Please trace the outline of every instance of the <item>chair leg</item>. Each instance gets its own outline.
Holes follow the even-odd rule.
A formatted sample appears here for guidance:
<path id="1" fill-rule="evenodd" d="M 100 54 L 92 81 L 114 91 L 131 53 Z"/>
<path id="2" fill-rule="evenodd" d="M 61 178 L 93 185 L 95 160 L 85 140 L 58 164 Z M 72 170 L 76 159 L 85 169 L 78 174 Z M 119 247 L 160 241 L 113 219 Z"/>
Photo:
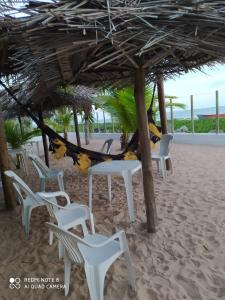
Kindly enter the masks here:
<path id="1" fill-rule="evenodd" d="M 45 178 L 40 178 L 40 190 L 41 192 L 45 192 Z"/>
<path id="2" fill-rule="evenodd" d="M 53 236 L 53 231 L 50 230 L 49 233 L 49 245 L 52 245 L 53 244 L 53 240 L 54 234 Z"/>
<path id="3" fill-rule="evenodd" d="M 71 267 L 71 261 L 68 256 L 69 255 L 65 254 L 64 259 L 64 276 L 65 292 L 65 296 L 67 296 L 69 292 L 70 279 Z"/>
<path id="4" fill-rule="evenodd" d="M 165 162 L 163 158 L 160 158 L 160 162 L 161 168 L 163 179 L 165 179 Z"/>
<path id="5" fill-rule="evenodd" d="M 29 238 L 30 222 L 31 213 L 32 211 L 32 207 L 27 207 L 24 213 L 24 227 L 27 240 Z"/>
<path id="6" fill-rule="evenodd" d="M 64 184 L 63 177 L 60 173 L 57 178 L 60 191 L 64 191 Z"/>
<path id="7" fill-rule="evenodd" d="M 62 259 L 64 255 L 64 250 L 65 252 L 64 247 L 64 246 L 60 240 L 58 240 L 58 245 L 59 259 Z"/>
<path id="8" fill-rule="evenodd" d="M 128 277 L 129 282 L 134 291 L 136 291 L 136 289 L 135 276 L 134 271 L 132 267 L 131 257 L 130 256 L 129 249 L 127 249 L 124 253 L 126 264 L 127 265 Z"/>
<path id="9" fill-rule="evenodd" d="M 21 216 L 22 214 L 22 225 L 25 226 L 25 209 L 22 205 Z"/>
<path id="10" fill-rule="evenodd" d="M 91 266 L 86 263 L 85 264 L 85 272 L 87 280 L 90 296 L 91 300 L 104 300 L 104 284 L 105 276 L 107 269 L 107 267 L 105 266 Z"/>

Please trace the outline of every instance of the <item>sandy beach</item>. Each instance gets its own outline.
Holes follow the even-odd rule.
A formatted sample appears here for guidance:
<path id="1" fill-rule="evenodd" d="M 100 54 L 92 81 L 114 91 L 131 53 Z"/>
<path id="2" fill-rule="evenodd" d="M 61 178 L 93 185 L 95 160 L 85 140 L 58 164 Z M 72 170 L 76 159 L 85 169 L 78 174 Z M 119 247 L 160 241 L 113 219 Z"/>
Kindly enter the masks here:
<path id="1" fill-rule="evenodd" d="M 145 229 L 145 210 L 141 180 L 139 172 L 133 177 L 134 201 L 137 214 L 136 223 L 129 224 L 124 183 L 120 177 L 113 178 L 113 186 L 112 191 L 113 199 L 111 205 L 107 200 L 107 186 L 105 177 L 94 177 L 93 186 L 93 209 L 97 231 L 111 236 L 115 228 L 125 229 L 136 275 L 137 290 L 136 294 L 128 287 L 126 269 L 123 259 L 119 259 L 108 272 L 105 284 L 105 300 L 129 299 L 150 300 L 210 300 L 225 299 L 225 147 L 199 146 L 174 144 L 171 149 L 174 173 L 163 180 L 156 170 L 156 164 L 153 164 L 157 210 L 159 219 L 157 233 L 153 235 L 147 233 Z M 48 214 L 45 207 L 36 208 L 32 213 L 30 237 L 27 241 L 21 224 L 20 207 L 18 206 L 15 212 L 0 212 L 0 234 L 1 238 L 0 257 L 0 300 L 53 300 L 64 299 L 64 291 L 60 289 L 35 289 L 30 288 L 10 289 L 9 284 L 9 278 L 19 277 L 22 281 L 28 278 L 55 278 L 63 285 L 63 262 L 58 260 L 56 240 L 52 246 L 48 246 L 48 232 L 44 223 L 49 220 Z M 51 158 L 51 167 L 65 170 L 65 188 L 73 201 L 84 204 L 88 203 L 87 175 L 79 174 L 74 167 L 70 158 L 65 158 L 57 162 Z M 73 265 L 71 276 L 70 292 L 66 299 L 81 300 L 89 299 L 88 289 L 82 267 Z M 37 175 L 30 163 L 30 174 L 26 177 L 21 170 L 17 171 L 34 191 L 38 191 L 39 183 Z M 100 149 L 101 140 L 95 140 L 88 146 L 93 149 Z M 55 191 L 57 187 L 56 183 L 47 184 L 47 191 Z M 113 151 L 118 151 L 119 143 L 115 142 Z"/>

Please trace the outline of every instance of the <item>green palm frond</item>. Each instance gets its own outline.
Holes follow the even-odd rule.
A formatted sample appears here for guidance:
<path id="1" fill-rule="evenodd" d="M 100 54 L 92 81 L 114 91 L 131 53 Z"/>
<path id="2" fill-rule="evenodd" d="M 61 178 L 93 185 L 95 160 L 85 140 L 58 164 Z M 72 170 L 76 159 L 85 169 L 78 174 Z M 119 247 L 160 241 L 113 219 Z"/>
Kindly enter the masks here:
<path id="1" fill-rule="evenodd" d="M 22 133 L 17 123 L 13 120 L 9 120 L 4 122 L 5 131 L 6 135 L 6 139 L 9 144 L 13 149 L 17 149 L 24 145 L 26 142 L 39 133 L 39 129 L 29 130 L 28 130 L 25 128 L 24 128 Z"/>
<path id="2" fill-rule="evenodd" d="M 185 107 L 185 104 L 176 102 L 169 103 L 171 102 L 167 102 L 165 103 L 166 107 L 175 107 L 183 109 L 185 109 L 186 105 Z"/>
<path id="3" fill-rule="evenodd" d="M 69 129 L 71 122 L 73 114 L 71 108 L 66 106 L 65 105 L 64 107 L 57 109 L 54 114 L 52 118 L 46 120 L 46 123 L 52 127 L 58 132 L 67 132 Z"/>
<path id="4" fill-rule="evenodd" d="M 133 132 L 136 128 L 136 107 L 134 95 L 134 91 L 133 87 L 126 87 L 121 89 L 112 89 L 102 92 L 94 101 L 95 105 L 99 108 L 103 109 L 107 112 L 113 115 L 116 120 L 120 125 L 124 133 L 128 133 Z M 152 96 L 152 92 L 151 88 L 147 87 L 145 91 L 146 107 L 146 112 L 149 107 Z"/>

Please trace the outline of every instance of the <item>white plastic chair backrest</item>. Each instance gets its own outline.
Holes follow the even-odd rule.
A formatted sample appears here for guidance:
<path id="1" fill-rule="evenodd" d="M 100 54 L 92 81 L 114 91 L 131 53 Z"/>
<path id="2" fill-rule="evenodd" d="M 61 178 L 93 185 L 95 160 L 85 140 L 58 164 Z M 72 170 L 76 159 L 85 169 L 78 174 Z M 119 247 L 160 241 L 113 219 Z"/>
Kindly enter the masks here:
<path id="1" fill-rule="evenodd" d="M 163 134 L 160 141 L 160 146 L 159 155 L 162 156 L 168 156 L 169 154 L 169 147 L 171 140 L 172 142 L 173 136 L 170 134 Z"/>
<path id="2" fill-rule="evenodd" d="M 52 198 L 48 200 L 46 199 L 40 195 L 42 198 L 42 199 L 46 206 L 49 213 L 51 222 L 57 223 L 57 220 L 55 214 L 59 209 L 57 206 L 53 204 L 54 202 L 52 201 L 56 201 L 56 198 Z"/>
<path id="3" fill-rule="evenodd" d="M 67 210 L 66 206 L 64 207 L 61 206 L 57 204 L 57 202 L 56 197 L 52 196 L 51 197 L 52 192 L 46 193 L 48 192 L 41 192 L 37 194 L 41 197 L 45 204 L 49 213 L 51 222 L 57 223 L 57 221 L 56 212 L 61 209 Z M 82 205 L 78 205 L 72 209 L 74 209 L 81 211 L 79 213 L 80 217 L 84 222 L 83 226 L 84 234 L 84 235 L 89 234 L 85 221 L 90 221 L 91 228 L 91 232 L 93 233 L 95 232 L 93 216 L 88 206 Z M 62 194 L 58 196 L 68 197 L 69 200 L 69 195 L 64 192 L 59 192 Z"/>
<path id="4" fill-rule="evenodd" d="M 8 176 L 11 180 L 16 192 L 18 200 L 21 205 L 23 205 L 23 201 L 27 201 L 26 200 L 23 195 L 23 193 L 31 199 L 34 203 L 38 203 L 37 199 L 36 199 L 35 195 L 23 180 L 16 174 L 12 171 L 10 170 L 8 170 L 4 172 L 6 176 Z"/>
<path id="5" fill-rule="evenodd" d="M 63 229 L 56 225 L 52 223 L 48 223 L 48 221 L 46 224 L 49 228 L 63 244 L 65 248 L 67 253 L 71 260 L 78 264 L 80 264 L 84 262 L 84 259 L 82 253 L 79 248 L 79 244 L 83 244 L 90 247 L 89 243 L 85 242 L 83 239 L 72 233 Z"/>
<path id="6" fill-rule="evenodd" d="M 111 149 L 112 147 L 113 139 L 109 139 L 105 141 L 100 151 L 103 153 L 110 154 Z M 106 147 L 106 151 L 105 149 Z"/>
<path id="7" fill-rule="evenodd" d="M 60 205 L 57 204 L 56 196 L 55 196 L 56 193 L 48 192 L 40 192 L 37 194 L 41 197 L 45 204 L 49 213 L 51 221 L 53 222 L 56 221 L 57 223 L 57 220 L 55 214 L 60 208 Z M 66 192 L 60 191 L 61 192 L 57 192 L 58 195 L 57 196 L 61 196 L 62 197 L 67 198 L 67 203 L 71 202 L 70 201 L 69 196 Z"/>
<path id="8" fill-rule="evenodd" d="M 41 159 L 36 155 L 30 154 L 29 157 L 31 160 L 38 173 L 40 177 L 47 177 L 47 175 L 49 171 L 49 169 Z"/>

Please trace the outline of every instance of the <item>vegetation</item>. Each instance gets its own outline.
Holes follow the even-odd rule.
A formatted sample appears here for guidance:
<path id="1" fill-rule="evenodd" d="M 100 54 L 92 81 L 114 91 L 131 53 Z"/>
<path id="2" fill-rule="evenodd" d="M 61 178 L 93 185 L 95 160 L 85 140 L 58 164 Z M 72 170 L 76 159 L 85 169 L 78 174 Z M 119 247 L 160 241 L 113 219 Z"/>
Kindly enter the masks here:
<path id="1" fill-rule="evenodd" d="M 210 119 L 202 119 L 194 120 L 194 128 L 196 133 L 207 133 L 211 131 L 215 131 L 216 129 L 216 119 L 214 118 Z M 174 129 L 175 131 L 182 127 L 182 126 L 186 126 L 188 128 L 188 132 L 191 132 L 192 129 L 191 120 L 179 119 L 174 119 Z M 223 118 L 222 117 L 219 121 L 219 125 L 221 131 L 222 129 L 225 133 L 225 119 Z"/>
<path id="2" fill-rule="evenodd" d="M 126 87 L 121 89 L 112 89 L 101 92 L 103 93 L 95 100 L 95 104 L 99 107 L 103 109 L 107 112 L 113 115 L 116 119 L 116 121 L 120 126 L 122 132 L 121 141 L 121 147 L 122 149 L 127 145 L 129 137 L 129 133 L 133 132 L 137 129 L 136 118 L 136 107 L 134 95 L 134 91 L 133 87 Z M 151 87 L 147 86 L 145 89 L 146 111 L 149 108 L 152 97 L 153 92 Z M 154 97 L 153 101 L 153 113 L 155 117 L 159 109 L 158 104 L 157 97 Z M 172 103 L 172 105 L 181 108 L 185 108 L 185 105 L 180 103 Z M 167 102 L 166 105 L 167 107 L 171 106 L 170 102 Z M 166 98 L 173 98 L 171 99 L 177 98 L 173 96 L 169 96 Z"/>
<path id="3" fill-rule="evenodd" d="M 56 131 L 59 133 L 59 132 L 63 132 L 64 136 L 64 137 L 67 141 L 68 137 L 68 133 L 73 116 L 73 115 L 72 111 L 70 107 L 65 106 L 55 110 L 55 111 L 52 118 L 50 119 L 46 119 L 45 122 Z"/>
<path id="4" fill-rule="evenodd" d="M 11 147 L 14 149 L 18 149 L 25 144 L 26 144 L 27 141 L 38 134 L 40 133 L 39 129 L 33 129 L 27 126 L 24 126 L 22 132 L 18 124 L 15 120 L 8 120 L 4 122 L 5 131 L 6 135 L 6 139 L 10 146 Z"/>

